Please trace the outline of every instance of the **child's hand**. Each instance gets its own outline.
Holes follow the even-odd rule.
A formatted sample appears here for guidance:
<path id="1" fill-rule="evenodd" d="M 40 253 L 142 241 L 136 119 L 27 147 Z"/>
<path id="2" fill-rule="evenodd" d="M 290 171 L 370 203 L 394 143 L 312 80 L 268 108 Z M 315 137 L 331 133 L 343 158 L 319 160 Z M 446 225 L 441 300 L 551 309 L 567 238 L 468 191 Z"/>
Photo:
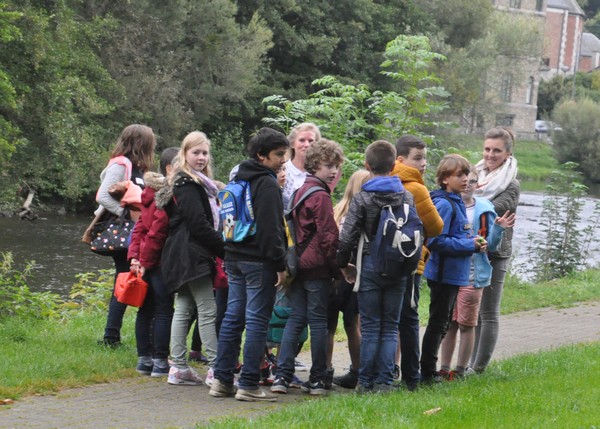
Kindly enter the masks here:
<path id="1" fill-rule="evenodd" d="M 486 252 L 488 244 L 484 237 L 478 236 L 477 235 L 474 239 L 475 246 L 476 250 L 476 252 Z"/>
<path id="2" fill-rule="evenodd" d="M 283 286 L 284 283 L 287 277 L 287 271 L 283 270 L 285 271 L 279 272 L 277 272 L 277 282 L 274 286 L 276 287 Z"/>
<path id="3" fill-rule="evenodd" d="M 506 211 L 504 215 L 502 217 L 498 217 L 495 219 L 495 223 L 504 228 L 511 228 L 514 226 L 516 218 L 516 213 L 511 213 L 510 211 Z"/>
<path id="4" fill-rule="evenodd" d="M 357 275 L 356 267 L 352 264 L 348 264 L 345 268 L 341 268 L 341 271 L 346 281 L 350 284 L 351 284 L 355 283 L 356 279 L 356 273 Z"/>
<path id="5" fill-rule="evenodd" d="M 137 275 L 139 273 L 141 266 L 139 260 L 132 258 L 130 262 L 130 271 L 135 274 Z"/>

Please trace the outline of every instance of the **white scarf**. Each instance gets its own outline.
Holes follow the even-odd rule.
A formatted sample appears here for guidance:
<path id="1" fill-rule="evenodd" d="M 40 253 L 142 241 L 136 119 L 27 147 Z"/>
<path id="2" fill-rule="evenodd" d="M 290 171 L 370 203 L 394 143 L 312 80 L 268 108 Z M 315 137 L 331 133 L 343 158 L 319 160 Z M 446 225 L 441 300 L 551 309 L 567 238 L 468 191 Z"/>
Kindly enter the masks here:
<path id="1" fill-rule="evenodd" d="M 516 177 L 518 171 L 516 158 L 511 155 L 507 159 L 502 166 L 490 172 L 485 166 L 485 160 L 482 160 L 477 163 L 475 167 L 478 177 L 478 184 L 474 194 L 475 196 L 484 198 L 491 200 L 505 190 Z"/>
<path id="2" fill-rule="evenodd" d="M 217 187 L 212 180 L 201 172 L 191 169 L 192 172 L 198 176 L 201 180 L 203 186 L 207 193 L 212 214 L 213 220 L 213 225 L 216 231 L 219 226 L 220 213 L 220 209 L 217 200 L 217 196 L 219 191 Z"/>

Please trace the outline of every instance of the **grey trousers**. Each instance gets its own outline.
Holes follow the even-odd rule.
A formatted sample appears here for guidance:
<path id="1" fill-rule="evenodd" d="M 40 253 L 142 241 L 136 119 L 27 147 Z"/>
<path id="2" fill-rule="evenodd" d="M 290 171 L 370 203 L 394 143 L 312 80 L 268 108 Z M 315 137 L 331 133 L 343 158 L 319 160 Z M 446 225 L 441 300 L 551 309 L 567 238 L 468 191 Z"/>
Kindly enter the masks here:
<path id="1" fill-rule="evenodd" d="M 509 264 L 510 258 L 491 258 L 492 272 L 491 284 L 483 290 L 478 323 L 476 330 L 474 347 L 469 366 L 478 372 L 483 372 L 489 364 L 497 342 L 499 331 L 499 321 L 501 300 L 505 279 Z"/>

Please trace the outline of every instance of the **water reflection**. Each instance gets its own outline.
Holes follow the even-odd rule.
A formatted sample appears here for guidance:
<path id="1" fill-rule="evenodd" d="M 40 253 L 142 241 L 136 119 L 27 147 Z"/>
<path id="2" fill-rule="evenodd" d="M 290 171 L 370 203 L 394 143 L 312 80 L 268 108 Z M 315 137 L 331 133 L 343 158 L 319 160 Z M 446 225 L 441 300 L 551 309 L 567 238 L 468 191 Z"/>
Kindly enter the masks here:
<path id="1" fill-rule="evenodd" d="M 0 217 L 0 251 L 13 251 L 16 268 L 22 269 L 27 261 L 35 260 L 36 264 L 28 284 L 33 290 L 51 290 L 65 296 L 76 279 L 77 273 L 113 268 L 112 259 L 93 254 L 86 245 L 80 242 L 80 236 L 90 222 L 89 217 L 63 216 L 53 216 L 43 219 L 39 219 L 33 222 L 21 221 L 17 217 L 7 218 Z M 531 269 L 528 242 L 528 233 L 541 233 L 540 216 L 542 209 L 543 194 L 524 192 L 521 196 L 521 204 L 518 209 L 518 217 L 513 242 L 515 256 L 514 267 L 520 267 L 519 277 L 526 278 Z M 597 236 L 592 243 L 592 255 L 596 264 L 600 263 L 600 241 Z M 591 215 L 597 199 L 588 198 L 583 212 Z M 591 219 L 585 216 L 581 226 L 585 226 Z"/>
<path id="2" fill-rule="evenodd" d="M 87 217 L 65 216 L 51 216 L 43 218 L 39 218 L 33 222 L 22 221 L 17 217 L 8 218 L 0 217 L 0 251 L 12 251 L 16 269 L 23 269 L 27 261 L 35 261 L 35 265 L 27 284 L 34 290 L 50 290 L 65 296 L 76 281 L 76 274 L 101 269 L 109 269 L 113 266 L 112 259 L 94 254 L 90 251 L 88 246 L 80 241 L 81 235 L 91 220 Z"/>

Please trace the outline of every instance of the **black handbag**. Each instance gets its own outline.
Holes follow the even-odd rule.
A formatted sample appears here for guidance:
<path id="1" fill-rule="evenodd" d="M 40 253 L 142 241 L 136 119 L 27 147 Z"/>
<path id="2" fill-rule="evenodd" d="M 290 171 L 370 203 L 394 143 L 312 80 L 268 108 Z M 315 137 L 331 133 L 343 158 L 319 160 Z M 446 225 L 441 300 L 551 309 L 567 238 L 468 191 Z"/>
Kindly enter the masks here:
<path id="1" fill-rule="evenodd" d="M 96 223 L 92 230 L 92 240 L 90 244 L 90 248 L 92 252 L 105 256 L 112 256 L 116 254 L 127 252 L 129 245 L 131 233 L 135 225 L 135 221 L 126 218 L 127 210 L 124 210 L 123 214 L 119 217 L 114 217 L 110 219 Z"/>

